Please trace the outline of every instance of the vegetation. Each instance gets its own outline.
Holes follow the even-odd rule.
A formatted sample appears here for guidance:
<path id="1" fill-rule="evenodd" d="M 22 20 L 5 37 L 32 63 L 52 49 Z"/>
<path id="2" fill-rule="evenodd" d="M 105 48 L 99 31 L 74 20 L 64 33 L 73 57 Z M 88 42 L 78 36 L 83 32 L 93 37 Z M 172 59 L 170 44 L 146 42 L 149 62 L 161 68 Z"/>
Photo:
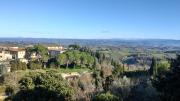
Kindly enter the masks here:
<path id="1" fill-rule="evenodd" d="M 10 65 L 11 63 L 11 69 L 12 67 L 11 71 L 14 72 L 12 71 L 22 70 L 26 70 L 27 68 L 27 67 L 26 63 L 16 60 L 12 61 L 11 61 Z"/>
<path id="2" fill-rule="evenodd" d="M 80 46 L 76 44 L 72 44 L 68 46 L 70 47 L 68 48 L 76 50 L 80 49 Z"/>
<path id="3" fill-rule="evenodd" d="M 20 87 L 20 91 L 19 91 L 14 95 L 13 95 L 8 98 L 13 100 L 11 101 L 51 101 L 59 101 L 57 100 L 64 101 L 69 101 L 73 100 L 74 91 L 73 90 L 69 84 L 68 86 L 68 83 L 62 79 L 60 75 L 58 75 L 51 73 L 39 73 L 35 74 L 33 73 L 24 77 L 19 81 Z M 32 96 L 29 96 L 30 95 Z"/>
<path id="4" fill-rule="evenodd" d="M 155 58 L 153 58 L 152 61 L 151 66 L 149 70 L 150 75 L 156 75 L 157 73 L 157 64 Z"/>
<path id="5" fill-rule="evenodd" d="M 105 93 L 103 93 L 96 96 L 93 101 L 121 101 L 118 97 L 114 95 L 109 92 Z"/>
<path id="6" fill-rule="evenodd" d="M 178 101 L 178 96 L 177 91 L 179 94 L 179 71 L 178 67 L 180 66 L 180 56 L 178 59 L 171 62 L 169 58 L 160 58 L 157 56 L 152 57 L 152 56 L 147 54 L 140 49 L 137 49 L 137 51 L 125 48 L 117 50 L 113 47 L 109 48 L 99 48 L 94 50 L 88 47 L 81 47 L 76 44 L 69 45 L 66 52 L 60 54 L 55 57 L 49 57 L 48 51 L 46 47 L 38 44 L 31 48 L 27 49 L 28 54 L 36 53 L 40 58 L 30 59 L 28 64 L 18 61 L 12 61 L 11 64 L 12 68 L 12 72 L 1 76 L 0 78 L 2 86 L 6 88 L 2 91 L 8 96 L 7 101 L 74 101 L 140 101 L 160 101 L 160 97 L 164 101 Z M 158 54 L 158 52 L 154 50 L 153 54 Z"/>
<path id="7" fill-rule="evenodd" d="M 113 73 L 114 77 L 118 77 L 124 74 L 125 70 L 124 71 L 124 66 L 121 65 L 116 63 L 113 63 L 114 67 Z"/>
<path id="8" fill-rule="evenodd" d="M 153 85 L 157 90 L 159 93 L 159 95 L 162 101 L 177 101 L 179 100 L 180 92 L 180 77 L 179 79 L 180 75 L 180 56 L 178 56 L 177 59 L 172 61 L 171 70 L 169 71 L 164 72 L 156 76 L 152 81 Z"/>
<path id="9" fill-rule="evenodd" d="M 32 69 L 33 70 L 38 69 L 42 69 L 43 67 L 42 68 L 42 63 L 37 61 L 31 61 L 27 64 L 28 68 L 28 69 Z"/>
<path id="10" fill-rule="evenodd" d="M 35 53 L 41 56 L 42 57 L 40 57 L 42 62 L 47 62 L 49 57 L 48 53 L 48 49 L 44 46 L 39 44 L 38 45 L 34 45 L 33 47 L 27 49 L 28 57 L 30 56 L 28 55 L 32 55 L 30 54 Z"/>
<path id="11" fill-rule="evenodd" d="M 163 61 L 158 61 L 154 58 L 153 57 L 151 66 L 149 70 L 150 75 L 155 76 L 164 72 L 168 71 L 170 67 L 170 63 L 167 61 L 165 61 L 161 60 Z"/>
<path id="12" fill-rule="evenodd" d="M 92 57 L 89 53 L 85 52 L 81 52 L 77 50 L 71 50 L 66 52 L 62 54 L 60 54 L 57 58 L 58 64 L 61 66 L 68 68 L 71 67 L 69 68 L 80 67 L 85 67 L 92 68 L 94 61 L 93 55 Z"/>

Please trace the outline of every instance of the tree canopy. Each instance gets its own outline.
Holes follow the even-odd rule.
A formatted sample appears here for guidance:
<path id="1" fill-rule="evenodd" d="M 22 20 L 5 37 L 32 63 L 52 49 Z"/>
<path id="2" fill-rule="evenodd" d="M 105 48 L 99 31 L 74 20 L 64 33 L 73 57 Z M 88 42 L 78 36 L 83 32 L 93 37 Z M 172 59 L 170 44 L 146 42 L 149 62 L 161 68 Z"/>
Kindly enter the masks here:
<path id="1" fill-rule="evenodd" d="M 70 50 L 72 51 L 68 51 L 64 53 L 59 55 L 57 58 L 58 62 L 60 65 L 68 68 L 69 67 L 77 67 L 75 66 L 83 67 L 87 67 L 92 68 L 94 61 L 94 57 L 89 54 L 90 53 L 85 52 L 81 52 L 77 50 Z"/>
<path id="2" fill-rule="evenodd" d="M 156 76 L 152 81 L 153 86 L 156 88 L 159 93 L 160 97 L 162 101 L 178 101 L 180 97 L 180 57 L 179 55 L 177 59 L 172 61 L 171 70 L 169 71 L 164 72 Z"/>
<path id="3" fill-rule="evenodd" d="M 73 99 L 74 91 L 70 85 L 65 81 L 63 80 L 61 76 L 56 74 L 50 73 L 33 73 L 23 78 L 19 81 L 20 87 L 20 91 L 17 93 L 12 97 L 12 101 L 71 101 Z"/>
<path id="4" fill-rule="evenodd" d="M 48 50 L 45 46 L 38 44 L 39 45 L 35 45 L 32 47 L 27 49 L 27 52 L 30 54 L 34 52 L 40 55 L 41 56 L 41 60 L 44 62 L 48 62 L 47 61 L 49 57 L 48 54 Z"/>

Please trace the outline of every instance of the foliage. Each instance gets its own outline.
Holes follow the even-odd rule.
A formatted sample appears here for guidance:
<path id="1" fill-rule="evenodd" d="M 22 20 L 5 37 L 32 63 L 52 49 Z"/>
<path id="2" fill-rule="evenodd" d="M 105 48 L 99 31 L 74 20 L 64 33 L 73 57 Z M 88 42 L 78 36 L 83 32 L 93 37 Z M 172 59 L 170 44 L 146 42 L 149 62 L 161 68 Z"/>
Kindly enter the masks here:
<path id="1" fill-rule="evenodd" d="M 32 69 L 33 70 L 38 69 L 42 69 L 42 63 L 37 61 L 32 61 L 28 63 L 28 69 Z"/>
<path id="2" fill-rule="evenodd" d="M 49 59 L 47 63 L 47 67 L 52 68 L 58 68 L 59 66 L 59 64 L 56 58 L 52 58 L 50 59 Z"/>
<path id="3" fill-rule="evenodd" d="M 136 81 L 130 78 L 128 78 L 125 76 L 122 78 L 115 79 L 113 83 L 110 87 L 110 91 L 114 94 L 115 94 L 120 98 L 121 98 L 125 101 L 126 101 L 126 97 L 127 99 L 128 97 L 131 93 L 130 94 L 132 86 L 135 85 L 136 85 Z"/>
<path id="4" fill-rule="evenodd" d="M 32 54 L 30 53 L 34 53 L 34 52 L 40 55 L 41 57 L 41 59 L 43 62 L 47 62 L 49 57 L 48 54 L 48 50 L 45 46 L 38 44 L 39 45 L 34 45 L 34 47 L 30 48 L 27 49 L 27 53 Z"/>
<path id="5" fill-rule="evenodd" d="M 129 101 L 159 101 L 159 98 L 156 90 L 153 86 L 152 88 L 151 82 L 144 79 L 141 79 L 140 82 L 139 81 L 137 85 L 133 85 L 133 87 L 132 87 L 128 97 L 126 99 Z"/>
<path id="6" fill-rule="evenodd" d="M 151 66 L 149 70 L 150 75 L 153 75 L 151 76 L 157 75 L 157 60 L 154 58 L 152 58 L 152 61 Z"/>
<path id="7" fill-rule="evenodd" d="M 170 63 L 167 61 L 160 61 L 157 65 L 157 72 L 158 74 L 163 73 L 169 71 L 170 67 Z"/>
<path id="8" fill-rule="evenodd" d="M 153 79 L 152 78 L 152 83 L 153 85 L 157 90 L 158 91 L 162 101 L 178 101 L 180 96 L 180 57 L 179 55 L 177 59 L 172 61 L 172 63 L 171 70 L 160 74 L 158 75 Z"/>
<path id="9" fill-rule="evenodd" d="M 20 91 L 16 94 L 13 96 L 12 100 L 15 101 L 71 101 L 73 98 L 74 92 L 73 90 L 66 81 L 63 80 L 60 75 L 55 74 L 48 72 L 50 73 L 37 73 L 35 74 L 33 73 L 21 79 L 19 83 L 20 85 Z"/>
<path id="10" fill-rule="evenodd" d="M 26 89 L 24 90 L 33 89 L 35 85 L 34 86 L 33 79 L 30 77 L 25 77 L 18 82 L 21 84 L 20 89 Z"/>
<path id="11" fill-rule="evenodd" d="M 7 86 L 5 90 L 5 94 L 9 96 L 13 95 L 14 93 L 14 88 L 11 86 Z"/>
<path id="12" fill-rule="evenodd" d="M 114 95 L 109 92 L 105 93 L 103 93 L 96 96 L 93 100 L 94 101 L 121 101 L 118 97 Z"/>
<path id="13" fill-rule="evenodd" d="M 22 70 L 26 70 L 27 68 L 27 64 L 23 62 L 17 60 L 11 61 L 10 65 L 11 63 L 11 71 L 14 72 L 12 71 Z"/>
<path id="14" fill-rule="evenodd" d="M 17 92 L 19 87 L 18 81 L 25 75 L 27 70 L 26 71 L 22 70 L 17 71 L 13 72 L 12 72 L 2 75 L 0 79 L 2 80 L 0 80 L 1 84 L 5 86 L 5 88 L 8 87 L 10 87 L 14 89 L 14 92 Z"/>
<path id="15" fill-rule="evenodd" d="M 118 77 L 124 73 L 124 67 L 122 65 L 115 63 L 113 63 L 114 67 L 113 72 L 114 77 Z"/>
<path id="16" fill-rule="evenodd" d="M 124 72 L 124 75 L 128 77 L 134 78 L 138 78 L 143 77 L 148 75 L 148 72 L 145 70 L 138 70 L 136 71 L 128 71 Z"/>
<path id="17" fill-rule="evenodd" d="M 80 48 L 80 46 L 76 44 L 72 44 L 68 46 L 70 47 L 68 48 L 71 48 L 75 50 L 81 49 Z"/>
<path id="18" fill-rule="evenodd" d="M 87 67 L 92 68 L 94 61 L 94 59 L 89 53 L 85 52 L 81 52 L 77 50 L 70 50 L 72 51 L 68 51 L 62 54 L 60 54 L 57 58 L 57 60 L 61 67 L 62 66 L 63 66 L 67 68 L 71 67 L 72 68 L 78 66 L 83 67 Z"/>
<path id="19" fill-rule="evenodd" d="M 101 65 L 101 76 L 102 78 L 106 78 L 108 76 L 112 75 L 112 66 L 105 63 L 104 63 L 102 64 Z"/>
<path id="20" fill-rule="evenodd" d="M 35 45 L 34 48 L 37 53 L 40 54 L 43 61 L 47 61 L 48 57 L 48 49 L 42 45 Z"/>
<path id="21" fill-rule="evenodd" d="M 107 78 L 106 76 L 105 82 L 104 80 L 103 87 L 104 91 L 108 91 L 110 87 L 112 84 L 112 83 L 114 80 L 112 76 L 108 76 Z"/>
<path id="22" fill-rule="evenodd" d="M 2 64 L 0 64 L 0 73 L 1 75 L 7 73 L 7 68 L 3 68 L 6 66 Z"/>
<path id="23" fill-rule="evenodd" d="M 157 61 L 154 57 L 152 60 L 152 62 L 151 66 L 149 70 L 150 75 L 156 76 L 157 75 L 161 73 L 165 72 L 169 70 L 170 64 L 168 61 L 164 60 Z"/>
<path id="24" fill-rule="evenodd" d="M 96 89 L 97 90 L 98 90 L 101 84 L 101 71 L 97 70 L 96 69 L 93 73 L 94 82 Z"/>

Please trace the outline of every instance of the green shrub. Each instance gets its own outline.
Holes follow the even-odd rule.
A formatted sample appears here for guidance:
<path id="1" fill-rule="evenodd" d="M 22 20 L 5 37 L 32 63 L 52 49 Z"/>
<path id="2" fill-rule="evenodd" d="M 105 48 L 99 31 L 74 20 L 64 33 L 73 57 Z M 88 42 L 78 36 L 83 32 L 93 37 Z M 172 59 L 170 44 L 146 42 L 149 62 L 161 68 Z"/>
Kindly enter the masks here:
<path id="1" fill-rule="evenodd" d="M 47 73 L 35 73 L 37 74 L 32 74 L 28 75 L 20 80 L 19 85 L 20 83 L 20 90 L 17 94 L 16 93 L 12 99 L 12 101 L 70 101 L 72 100 L 74 95 L 74 91 L 72 87 L 65 81 L 62 78 L 59 74 Z"/>
<path id="2" fill-rule="evenodd" d="M 28 68 L 33 70 L 38 69 L 42 69 L 42 64 L 38 62 L 29 62 L 28 64 Z"/>
<path id="3" fill-rule="evenodd" d="M 93 100 L 94 101 L 121 101 L 118 97 L 114 95 L 109 92 L 105 93 L 103 93 L 96 96 Z"/>
<path id="4" fill-rule="evenodd" d="M 15 60 L 16 61 L 12 61 L 10 62 L 11 66 L 11 71 L 14 72 L 12 71 L 22 70 L 26 70 L 27 68 L 27 64 L 23 62 Z"/>

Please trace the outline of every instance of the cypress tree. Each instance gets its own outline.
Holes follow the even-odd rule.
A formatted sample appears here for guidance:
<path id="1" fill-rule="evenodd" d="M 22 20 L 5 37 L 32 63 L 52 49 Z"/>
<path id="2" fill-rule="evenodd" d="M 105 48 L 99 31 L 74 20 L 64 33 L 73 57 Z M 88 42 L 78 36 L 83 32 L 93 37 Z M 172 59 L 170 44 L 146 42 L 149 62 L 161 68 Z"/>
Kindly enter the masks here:
<path id="1" fill-rule="evenodd" d="M 149 74 L 152 76 L 155 76 L 157 73 L 157 65 L 156 60 L 153 56 L 151 66 L 149 70 Z"/>

